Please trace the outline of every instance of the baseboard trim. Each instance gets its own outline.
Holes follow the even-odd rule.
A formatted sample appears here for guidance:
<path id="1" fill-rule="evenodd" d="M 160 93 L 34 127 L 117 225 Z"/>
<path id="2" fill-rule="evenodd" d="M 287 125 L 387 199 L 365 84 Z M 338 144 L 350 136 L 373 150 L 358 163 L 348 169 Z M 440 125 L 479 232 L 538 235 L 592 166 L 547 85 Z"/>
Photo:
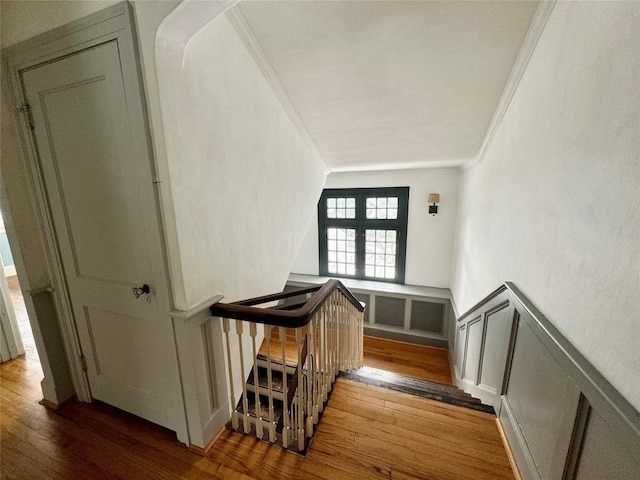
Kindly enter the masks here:
<path id="1" fill-rule="evenodd" d="M 222 434 L 226 428 L 226 426 L 223 426 L 212 439 L 205 447 L 200 447 L 192 444 L 187 447 L 192 452 L 204 457 L 207 456 L 212 447 Z"/>
<path id="2" fill-rule="evenodd" d="M 505 450 L 515 478 L 517 480 L 522 480 L 519 469 L 512 452 L 511 447 L 506 436 L 506 434 L 498 417 L 496 417 L 495 421 Z"/>
<path id="3" fill-rule="evenodd" d="M 440 339 L 417 335 L 412 335 L 411 333 L 402 331 L 394 331 L 386 329 L 365 325 L 364 326 L 364 335 L 372 337 L 381 338 L 400 342 L 444 349 L 448 349 L 448 341 L 445 339 Z"/>
<path id="4" fill-rule="evenodd" d="M 513 459 L 518 467 L 520 478 L 522 480 L 542 480 L 538 471 L 534 460 L 525 438 L 519 424 L 506 396 L 502 396 L 502 403 L 497 421 L 500 423 L 508 449 Z"/>
<path id="5" fill-rule="evenodd" d="M 57 411 L 68 403 L 73 400 L 75 400 L 75 396 L 66 400 L 59 404 L 53 402 L 44 398 L 39 401 L 38 403 L 42 405 L 48 409 L 53 411 Z"/>

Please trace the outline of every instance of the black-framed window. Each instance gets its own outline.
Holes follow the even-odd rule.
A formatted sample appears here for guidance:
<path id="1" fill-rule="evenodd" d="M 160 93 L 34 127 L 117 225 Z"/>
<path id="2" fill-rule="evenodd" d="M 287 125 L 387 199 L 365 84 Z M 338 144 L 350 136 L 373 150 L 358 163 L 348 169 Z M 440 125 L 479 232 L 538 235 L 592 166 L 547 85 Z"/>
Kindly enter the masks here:
<path id="1" fill-rule="evenodd" d="M 325 276 L 353 278 L 400 283 L 404 283 L 405 270 L 409 187 L 324 189 L 318 205 L 319 259 L 320 275 Z"/>

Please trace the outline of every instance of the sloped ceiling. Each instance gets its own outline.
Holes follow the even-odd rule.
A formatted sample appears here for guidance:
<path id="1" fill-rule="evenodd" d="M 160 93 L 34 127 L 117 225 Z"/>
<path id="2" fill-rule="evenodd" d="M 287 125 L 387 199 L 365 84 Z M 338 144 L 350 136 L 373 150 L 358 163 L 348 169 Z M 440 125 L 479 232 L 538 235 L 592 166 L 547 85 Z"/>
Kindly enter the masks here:
<path id="1" fill-rule="evenodd" d="M 287 98 L 297 113 L 328 167 L 334 171 L 462 165 L 476 156 L 534 15 L 538 2 L 526 1 L 242 1 L 237 6 L 255 40 L 277 77 Z"/>

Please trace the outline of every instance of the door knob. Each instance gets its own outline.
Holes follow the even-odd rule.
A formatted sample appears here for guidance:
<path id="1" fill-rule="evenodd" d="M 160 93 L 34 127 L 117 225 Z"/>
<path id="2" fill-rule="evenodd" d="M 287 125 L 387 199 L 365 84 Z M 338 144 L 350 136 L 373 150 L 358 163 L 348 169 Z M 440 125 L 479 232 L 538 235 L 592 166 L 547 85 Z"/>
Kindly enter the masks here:
<path id="1" fill-rule="evenodd" d="M 135 298 L 138 298 L 144 294 L 146 294 L 150 293 L 150 289 L 149 285 L 145 284 L 140 287 L 133 287 L 132 289 L 133 295 L 134 293 Z"/>

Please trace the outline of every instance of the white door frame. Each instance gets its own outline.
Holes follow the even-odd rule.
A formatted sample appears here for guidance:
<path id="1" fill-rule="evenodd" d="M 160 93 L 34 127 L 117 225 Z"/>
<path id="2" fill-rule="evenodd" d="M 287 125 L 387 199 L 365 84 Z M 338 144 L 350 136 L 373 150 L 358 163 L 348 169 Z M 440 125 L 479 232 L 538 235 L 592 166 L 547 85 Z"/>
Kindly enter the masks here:
<path id="1" fill-rule="evenodd" d="M 38 291 L 50 288 L 55 302 L 61 333 L 76 395 L 78 400 L 90 402 L 91 398 L 88 380 L 82 365 L 81 350 L 69 294 L 67 289 L 58 245 L 34 138 L 30 128 L 29 112 L 19 110 L 25 99 L 21 81 L 21 71 L 115 39 L 126 47 L 121 53 L 123 64 L 129 67 L 126 71 L 135 73 L 135 78 L 124 73 L 127 92 L 137 94 L 143 106 L 142 118 L 133 120 L 144 122 L 145 128 L 140 141 L 145 143 L 154 172 L 156 167 L 153 163 L 150 136 L 147 124 L 145 99 L 143 91 L 132 16 L 129 3 L 124 2 L 2 50 L 3 68 L 8 73 L 7 82 L 14 107 L 30 186 L 38 214 L 38 226 L 44 237 L 49 270 L 52 277 L 52 285 L 41 287 Z M 172 409 L 171 416 L 174 420 L 174 428 L 180 441 L 187 441 L 188 435 L 176 352 L 166 352 L 175 357 L 175 372 L 170 372 L 173 382 L 170 394 Z M 172 311 L 171 295 L 166 262 L 161 265 L 154 264 L 155 289 L 160 312 Z M 158 205 L 158 192 L 155 188 L 155 201 L 159 227 L 162 228 Z M 164 252 L 163 235 L 161 230 L 159 234 L 160 250 Z"/>

